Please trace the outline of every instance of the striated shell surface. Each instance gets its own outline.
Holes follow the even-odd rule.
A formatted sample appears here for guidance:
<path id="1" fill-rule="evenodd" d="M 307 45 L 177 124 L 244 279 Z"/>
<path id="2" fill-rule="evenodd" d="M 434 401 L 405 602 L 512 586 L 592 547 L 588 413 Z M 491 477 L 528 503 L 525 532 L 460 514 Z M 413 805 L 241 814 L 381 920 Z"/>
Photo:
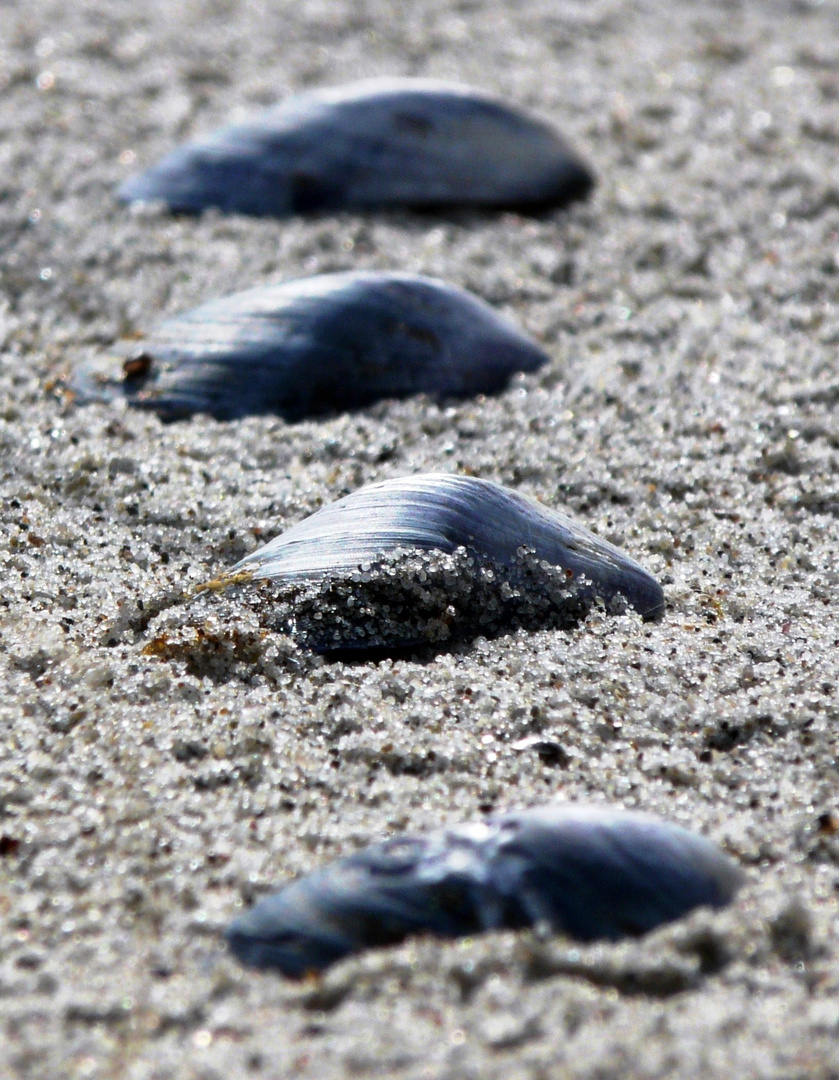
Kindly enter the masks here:
<path id="1" fill-rule="evenodd" d="M 276 413 L 290 421 L 329 411 L 361 408 L 383 398 L 398 398 L 424 392 L 441 398 L 500 392 L 515 372 L 532 372 L 548 360 L 547 354 L 477 297 L 436 279 L 404 273 L 343 272 L 256 288 L 208 303 L 163 323 L 145 342 L 133 343 L 118 379 L 113 376 L 113 359 L 82 369 L 71 386 L 80 401 L 106 399 L 122 394 L 135 407 L 153 410 L 169 421 L 200 412 L 225 420 L 258 413 Z"/>
<path id="2" fill-rule="evenodd" d="M 609 601 L 620 595 L 640 614 L 650 619 L 662 613 L 665 601 L 660 584 L 628 555 L 560 513 L 550 509 L 528 497 L 490 481 L 461 475 L 425 474 L 373 483 L 326 507 L 296 525 L 238 563 L 231 573 L 249 571 L 255 579 L 316 580 L 347 574 L 390 553 L 402 549 L 452 553 L 461 548 L 480 560 L 502 567 L 514 567 L 520 548 L 531 550 L 537 559 L 563 569 L 569 581 L 584 577 L 587 589 Z"/>
<path id="3" fill-rule="evenodd" d="M 208 137 L 174 150 L 149 170 L 125 181 L 116 196 L 124 202 L 162 200 L 174 211 L 197 213 L 212 206 L 226 212 L 278 217 L 315 211 L 396 206 L 423 208 L 446 206 L 499 207 L 540 207 L 561 205 L 588 193 L 594 177 L 551 125 L 484 92 L 463 85 L 420 79 L 374 79 L 297 95 L 248 121 L 226 127 Z"/>
<path id="4" fill-rule="evenodd" d="M 606 807 L 550 805 L 418 836 L 397 836 L 321 868 L 262 901 L 231 925 L 226 934 L 230 948 L 243 963 L 296 977 L 321 970 L 345 956 L 370 948 L 397 943 L 416 933 L 454 938 L 488 930 L 525 928 L 541 924 L 582 941 L 638 936 L 702 906 L 723 907 L 733 899 L 743 879 L 740 870 L 712 841 L 650 816 Z"/>

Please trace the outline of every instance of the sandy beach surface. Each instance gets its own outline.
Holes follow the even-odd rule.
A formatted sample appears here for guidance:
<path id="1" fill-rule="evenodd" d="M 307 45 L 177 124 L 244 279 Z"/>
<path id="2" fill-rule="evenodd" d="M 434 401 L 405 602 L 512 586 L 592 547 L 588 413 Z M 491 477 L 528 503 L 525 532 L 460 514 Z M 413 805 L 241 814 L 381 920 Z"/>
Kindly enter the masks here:
<path id="1" fill-rule="evenodd" d="M 834 1 L 432 0 L 145 0 L 6 0 L 0 8 L 0 731 L 0 1076 L 41 1080 L 390 1077 L 408 1080 L 633 1080 L 639 1078 L 822 1080 L 839 1077 L 839 700 L 839 157 L 839 11 Z M 261 629 L 247 605 L 213 594 L 190 608 L 168 603 L 322 505 L 376 479 L 432 470 L 476 474 L 542 499 L 625 549 L 663 582 L 669 607 L 661 623 L 596 611 L 577 629 L 523 632 L 395 658 L 331 662 Z M 512 931 L 448 944 L 426 939 L 356 957 L 303 984 L 241 968 L 220 936 L 230 919 L 281 882 L 386 836 L 554 799 L 605 802 L 650 811 L 716 839 L 747 872 L 747 886 L 727 912 L 700 911 L 639 941 L 591 946 Z M 534 335 L 552 363 L 494 398 L 453 403 L 417 398 L 292 426 L 269 416 L 222 423 L 203 417 L 172 424 L 116 404 L 76 407 L 61 388 L 72 367 L 202 301 L 253 285 L 350 268 L 396 268 L 439 276 L 473 291 Z M 553 119 L 598 174 L 590 200 L 548 215 L 352 213 L 273 221 L 209 213 L 199 219 L 116 205 L 114 186 L 177 144 L 303 88 L 382 74 L 435 76 L 483 86 Z"/>

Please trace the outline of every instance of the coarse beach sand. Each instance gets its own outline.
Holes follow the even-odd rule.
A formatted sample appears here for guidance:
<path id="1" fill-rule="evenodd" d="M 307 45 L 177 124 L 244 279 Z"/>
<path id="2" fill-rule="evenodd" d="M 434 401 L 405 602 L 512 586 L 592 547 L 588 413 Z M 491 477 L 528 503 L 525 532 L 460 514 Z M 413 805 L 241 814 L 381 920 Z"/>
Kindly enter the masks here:
<path id="1" fill-rule="evenodd" d="M 633 1080 L 639 1078 L 823 1080 L 839 1077 L 839 741 L 839 567 L 839 9 L 834 1 L 478 0 L 144 0 L 5 0 L 0 10 L 0 566 L 0 723 L 0 1077 L 46 1080 L 389 1077 L 410 1080 Z M 524 632 L 393 658 L 329 661 L 263 630 L 230 594 L 165 606 L 320 506 L 372 480 L 423 471 L 465 472 L 501 482 L 561 509 L 629 553 L 663 582 L 669 608 L 659 624 L 596 610 L 577 629 Z M 281 882 L 400 830 L 420 830 L 551 799 L 604 802 L 650 811 L 714 838 L 747 872 L 747 886 L 727 912 L 702 911 L 636 942 L 584 947 L 531 933 L 497 933 L 455 943 L 421 939 L 353 958 L 302 984 L 241 968 L 226 952 L 221 931 L 238 912 Z M 551 365 L 494 398 L 452 404 L 419 398 L 291 426 L 268 416 L 221 424 L 204 416 L 170 425 L 117 404 L 76 407 L 61 386 L 73 366 L 205 300 L 267 281 L 350 268 L 396 268 L 438 276 L 472 290 L 526 329 L 551 355 Z M 384 74 L 435 76 L 483 86 L 554 120 L 600 179 L 590 200 L 547 215 L 347 213 L 275 222 L 209 213 L 198 219 L 117 205 L 114 186 L 179 143 L 305 88 Z"/>

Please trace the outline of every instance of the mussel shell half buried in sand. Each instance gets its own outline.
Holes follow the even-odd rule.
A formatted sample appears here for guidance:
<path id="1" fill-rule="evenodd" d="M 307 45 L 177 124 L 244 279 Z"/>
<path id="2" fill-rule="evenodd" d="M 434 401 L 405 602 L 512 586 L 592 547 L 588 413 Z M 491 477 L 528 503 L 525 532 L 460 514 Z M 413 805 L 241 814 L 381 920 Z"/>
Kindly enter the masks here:
<path id="1" fill-rule="evenodd" d="M 532 372 L 549 360 L 547 354 L 482 301 L 463 290 L 434 279 L 405 273 L 345 272 L 259 287 L 221 299 L 166 321 L 143 342 L 133 342 L 120 372 L 112 356 L 82 367 L 70 385 L 79 401 L 106 400 L 123 394 L 132 406 L 156 411 L 164 419 L 172 420 L 203 412 L 225 421 L 251 414 L 275 413 L 291 421 L 331 411 L 361 408 L 383 398 L 400 398 L 420 393 L 446 398 L 500 392 L 515 372 Z"/>
<path id="2" fill-rule="evenodd" d="M 513 627 L 566 626 L 577 623 L 598 596 L 610 605 L 628 605 L 647 619 L 659 616 L 665 607 L 662 589 L 653 577 L 620 550 L 561 514 L 528 497 L 488 481 L 459 475 L 425 474 L 373 483 L 318 511 L 245 558 L 231 570 L 229 581 L 268 580 L 289 591 L 293 601 L 286 628 L 317 651 L 420 643 L 503 632 Z"/>
<path id="3" fill-rule="evenodd" d="M 448 206 L 536 208 L 561 205 L 588 194 L 594 177 L 551 125 L 487 93 L 457 84 L 417 79 L 375 79 L 297 95 L 248 121 L 228 126 L 205 138 L 172 151 L 156 165 L 123 183 L 116 195 L 122 201 L 163 201 L 175 212 L 199 212 L 212 206 L 226 212 L 278 217 L 315 211 L 396 206 L 427 208 Z"/>
<path id="4" fill-rule="evenodd" d="M 397 836 L 319 869 L 265 899 L 230 925 L 226 937 L 232 952 L 246 965 L 275 969 L 292 978 L 320 971 L 344 957 L 369 948 L 396 944 L 411 935 L 428 934 L 450 939 L 491 930 L 544 926 L 584 942 L 638 936 L 703 906 L 721 908 L 731 902 L 744 878 L 738 866 L 709 840 L 648 815 L 595 806 L 551 805 L 418 836 Z"/>

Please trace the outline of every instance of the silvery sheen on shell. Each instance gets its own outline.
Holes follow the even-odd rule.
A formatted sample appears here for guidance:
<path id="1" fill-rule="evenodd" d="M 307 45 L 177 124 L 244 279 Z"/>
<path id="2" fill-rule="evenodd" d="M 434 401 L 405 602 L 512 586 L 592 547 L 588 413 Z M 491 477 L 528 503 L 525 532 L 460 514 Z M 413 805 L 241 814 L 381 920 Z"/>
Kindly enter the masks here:
<path id="1" fill-rule="evenodd" d="M 301 93 L 251 119 L 228 126 L 207 137 L 172 151 L 153 167 L 123 183 L 116 195 L 121 201 L 162 201 L 175 212 L 199 212 L 212 206 L 226 212 L 279 217 L 300 213 L 395 206 L 426 208 L 446 206 L 535 208 L 561 205 L 587 194 L 593 183 L 592 173 L 550 124 L 478 89 L 433 80 L 393 78 L 365 80 L 345 86 Z"/>
<path id="2" fill-rule="evenodd" d="M 624 552 L 590 532 L 565 515 L 509 488 L 475 477 L 432 473 L 392 479 L 368 485 L 311 515 L 240 561 L 230 574 L 248 573 L 255 579 L 320 581 L 370 567 L 387 554 L 403 550 L 452 553 L 462 548 L 479 562 L 513 570 L 521 549 L 532 552 L 536 559 L 561 569 L 568 584 L 580 582 L 583 593 L 597 595 L 608 602 L 619 596 L 641 615 L 650 619 L 662 613 L 665 599 L 659 583 Z"/>
<path id="3" fill-rule="evenodd" d="M 243 963 L 297 977 L 322 970 L 342 958 L 368 948 L 395 944 L 416 933 L 455 938 L 485 931 L 542 926 L 584 942 L 641 935 L 703 906 L 721 908 L 731 901 L 743 880 L 741 870 L 712 841 L 651 816 L 606 807 L 548 805 L 420 835 L 396 836 L 314 871 L 260 902 L 230 925 L 226 935 L 231 950 Z"/>
<path id="4" fill-rule="evenodd" d="M 290 421 L 330 411 L 361 408 L 383 398 L 398 398 L 423 393 L 442 398 L 494 393 L 502 390 L 515 372 L 533 372 L 548 360 L 547 354 L 476 296 L 436 279 L 405 273 L 343 272 L 254 288 L 201 306 L 166 321 L 145 340 L 131 343 L 121 369 L 112 356 L 84 366 L 70 384 L 79 402 L 124 396 L 135 407 L 152 410 L 169 421 L 202 412 L 226 421 L 250 414 L 275 413 Z"/>

